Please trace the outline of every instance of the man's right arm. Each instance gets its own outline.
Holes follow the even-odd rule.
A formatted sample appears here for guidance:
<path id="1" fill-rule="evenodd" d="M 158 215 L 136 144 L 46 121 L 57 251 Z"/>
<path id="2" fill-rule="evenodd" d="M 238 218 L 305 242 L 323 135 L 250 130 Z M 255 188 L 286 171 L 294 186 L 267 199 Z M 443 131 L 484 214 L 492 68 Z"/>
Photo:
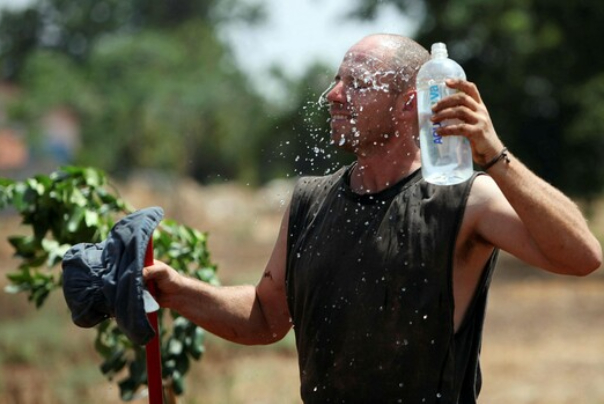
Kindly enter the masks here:
<path id="1" fill-rule="evenodd" d="M 155 281 L 157 288 L 156 298 L 161 306 L 172 309 L 208 331 L 230 341 L 247 345 L 266 344 L 276 342 L 285 336 L 291 327 L 285 288 L 285 273 L 287 242 L 287 226 L 289 214 L 289 209 L 284 215 L 277 241 L 264 273 L 256 286 L 249 285 L 239 286 L 217 287 L 198 280 L 184 276 L 163 262 L 155 261 L 154 265 L 144 268 L 143 272 L 145 281 Z"/>

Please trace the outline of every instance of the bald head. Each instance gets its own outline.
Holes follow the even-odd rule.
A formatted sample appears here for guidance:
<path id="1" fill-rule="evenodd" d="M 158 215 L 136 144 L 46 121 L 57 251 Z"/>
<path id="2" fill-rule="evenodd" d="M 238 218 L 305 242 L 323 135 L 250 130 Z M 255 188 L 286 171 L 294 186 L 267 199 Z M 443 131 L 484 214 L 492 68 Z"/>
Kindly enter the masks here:
<path id="1" fill-rule="evenodd" d="M 403 91 L 414 88 L 416 75 L 419 69 L 430 57 L 429 52 L 423 47 L 413 40 L 403 36 L 392 34 L 375 34 L 366 37 L 351 47 L 347 54 L 362 53 L 380 62 L 383 66 L 391 71 L 395 74 L 394 84 L 399 91 Z"/>

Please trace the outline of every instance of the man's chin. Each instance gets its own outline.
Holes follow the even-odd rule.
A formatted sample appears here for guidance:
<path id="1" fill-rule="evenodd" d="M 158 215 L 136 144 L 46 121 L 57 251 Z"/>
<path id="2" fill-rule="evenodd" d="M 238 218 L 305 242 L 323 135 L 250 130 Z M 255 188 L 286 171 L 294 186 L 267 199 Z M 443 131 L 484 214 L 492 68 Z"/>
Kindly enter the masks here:
<path id="1" fill-rule="evenodd" d="M 358 142 L 354 141 L 347 137 L 337 134 L 335 136 L 332 134 L 330 142 L 330 145 L 334 146 L 339 149 L 351 153 L 355 154 L 358 146 Z"/>

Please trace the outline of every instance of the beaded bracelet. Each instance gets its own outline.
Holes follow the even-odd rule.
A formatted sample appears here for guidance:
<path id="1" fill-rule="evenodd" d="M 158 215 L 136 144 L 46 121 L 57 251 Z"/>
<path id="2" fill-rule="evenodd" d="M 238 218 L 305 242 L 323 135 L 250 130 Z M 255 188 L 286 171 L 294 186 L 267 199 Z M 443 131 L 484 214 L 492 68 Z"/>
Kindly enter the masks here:
<path id="1" fill-rule="evenodd" d="M 500 153 L 497 156 L 490 160 L 487 164 L 482 167 L 483 171 L 487 171 L 489 169 L 494 165 L 501 160 L 505 160 L 508 164 L 510 163 L 510 159 L 508 154 L 507 147 L 504 147 Z"/>

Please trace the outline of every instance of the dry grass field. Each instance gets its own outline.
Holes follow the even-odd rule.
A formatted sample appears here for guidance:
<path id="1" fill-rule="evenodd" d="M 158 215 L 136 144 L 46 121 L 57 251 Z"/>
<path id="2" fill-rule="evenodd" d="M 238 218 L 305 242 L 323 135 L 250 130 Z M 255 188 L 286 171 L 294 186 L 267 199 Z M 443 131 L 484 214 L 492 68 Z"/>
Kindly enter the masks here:
<path id="1" fill-rule="evenodd" d="M 572 278 L 545 274 L 504 255 L 500 261 L 492 287 L 484 336 L 482 358 L 484 381 L 480 404 L 603 404 L 604 398 L 604 269 L 586 278 Z M 76 328 L 72 323 L 60 292 L 56 292 L 39 312 L 23 297 L 0 293 L 0 404 L 119 403 L 117 387 L 103 378 L 98 370 L 99 359 L 92 348 L 94 331 Z M 164 206 L 166 216 L 209 233 L 209 245 L 223 284 L 255 283 L 262 271 L 273 244 L 285 203 L 289 198 L 290 184 L 277 182 L 258 191 L 229 184 L 204 187 L 182 181 L 156 181 L 152 187 L 148 182 L 134 181 L 119 186 L 123 198 L 138 208 L 153 205 Z M 298 378 L 293 338 L 291 334 L 278 344 L 264 347 L 242 347 L 212 337 L 208 337 L 206 354 L 201 362 L 195 364 L 187 380 L 187 392 L 179 401 L 184 404 L 279 404 L 298 403 Z M 6 285 L 5 273 L 16 266 L 5 236 L 21 231 L 15 217 L 0 215 L 0 287 Z M 590 224 L 600 237 L 604 236 L 604 209 L 596 209 L 603 214 L 593 217 Z M 144 397 L 134 403 L 146 403 Z"/>

